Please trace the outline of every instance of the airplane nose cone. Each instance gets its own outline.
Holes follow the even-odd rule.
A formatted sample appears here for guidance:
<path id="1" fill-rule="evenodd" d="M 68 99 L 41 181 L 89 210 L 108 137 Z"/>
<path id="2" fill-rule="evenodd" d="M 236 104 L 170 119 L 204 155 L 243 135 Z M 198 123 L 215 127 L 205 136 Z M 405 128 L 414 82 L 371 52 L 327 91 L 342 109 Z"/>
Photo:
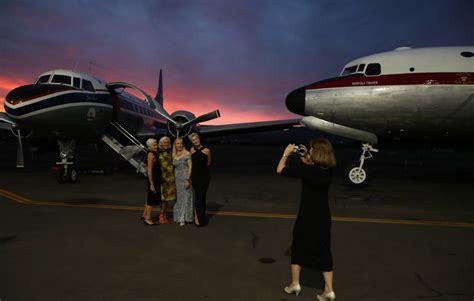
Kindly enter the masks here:
<path id="1" fill-rule="evenodd" d="M 305 115 L 305 101 L 306 91 L 304 87 L 297 89 L 288 94 L 286 98 L 286 106 L 288 110 L 294 113 L 301 115 Z"/>
<path id="2" fill-rule="evenodd" d="M 51 85 L 43 84 L 39 85 L 33 84 L 29 84 L 31 85 L 26 85 L 18 87 L 14 89 L 7 94 L 5 98 L 6 102 L 12 105 L 16 105 L 16 104 L 30 100 L 35 98 L 57 92 L 62 91 L 69 88 L 67 86 L 55 85 Z"/>

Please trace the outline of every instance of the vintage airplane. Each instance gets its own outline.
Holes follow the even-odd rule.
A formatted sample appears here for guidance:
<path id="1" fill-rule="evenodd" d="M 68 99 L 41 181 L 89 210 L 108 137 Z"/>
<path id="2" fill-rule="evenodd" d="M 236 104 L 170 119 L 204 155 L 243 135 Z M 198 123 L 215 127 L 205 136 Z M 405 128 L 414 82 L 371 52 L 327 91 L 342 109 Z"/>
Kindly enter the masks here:
<path id="1" fill-rule="evenodd" d="M 474 146 L 472 138 L 474 134 L 474 46 L 465 47 L 441 47 L 412 49 L 408 47 L 401 47 L 391 51 L 363 57 L 350 62 L 345 66 L 339 76 L 306 85 L 291 92 L 286 99 L 286 106 L 291 112 L 306 116 L 302 120 L 302 124 L 309 128 L 356 140 L 362 142 L 362 154 L 359 161 L 346 170 L 346 178 L 351 184 L 362 185 L 367 183 L 368 175 L 364 167 L 365 160 L 372 157 L 372 152 L 377 152 L 373 145 L 379 143 L 383 144 L 390 141 L 407 142 L 433 142 Z"/>
<path id="2" fill-rule="evenodd" d="M 23 167 L 23 155 L 22 142 L 23 138 L 35 142 L 57 140 L 61 162 L 56 162 L 60 167 L 59 182 L 76 182 L 77 172 L 74 166 L 74 156 L 76 142 L 94 143 L 103 141 L 137 168 L 139 172 L 146 173 L 142 160 L 138 159 L 138 154 L 147 151 L 140 141 L 148 137 L 164 135 L 176 137 L 184 137 L 194 131 L 206 136 L 222 135 L 260 131 L 286 129 L 298 124 L 300 119 L 218 125 L 200 125 L 200 123 L 220 117 L 218 110 L 197 117 L 190 111 L 177 111 L 169 115 L 163 107 L 163 90 L 161 69 L 157 95 L 153 98 L 139 88 L 129 83 L 119 82 L 107 83 L 90 75 L 73 71 L 59 69 L 46 72 L 38 77 L 36 83 L 15 88 L 6 95 L 4 107 L 6 113 L 0 113 L 0 129 L 11 131 L 18 138 L 17 167 Z M 132 89 L 134 96 L 124 90 Z"/>

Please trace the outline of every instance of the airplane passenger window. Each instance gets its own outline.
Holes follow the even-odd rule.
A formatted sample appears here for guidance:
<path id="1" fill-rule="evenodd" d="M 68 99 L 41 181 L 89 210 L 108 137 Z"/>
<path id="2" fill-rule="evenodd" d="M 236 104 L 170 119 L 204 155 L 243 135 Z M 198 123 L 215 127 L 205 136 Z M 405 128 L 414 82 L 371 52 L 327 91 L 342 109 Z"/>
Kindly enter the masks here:
<path id="1" fill-rule="evenodd" d="M 357 65 L 353 65 L 355 66 L 352 66 L 345 68 L 341 75 L 342 76 L 351 74 L 357 71 Z"/>
<path id="2" fill-rule="evenodd" d="M 80 85 L 81 79 L 79 78 L 74 77 L 73 80 L 73 86 L 76 88 L 80 89 Z"/>
<path id="3" fill-rule="evenodd" d="M 95 90 L 91 82 L 87 80 L 83 79 L 82 82 L 82 89 L 93 92 L 95 92 Z"/>
<path id="4" fill-rule="evenodd" d="M 37 82 L 37 84 L 41 84 L 46 83 L 49 81 L 50 75 L 49 73 L 48 75 L 44 75 L 39 78 Z"/>
<path id="5" fill-rule="evenodd" d="M 372 63 L 367 66 L 365 73 L 366 75 L 371 76 L 380 75 L 381 73 L 381 65 L 378 63 Z"/>
<path id="6" fill-rule="evenodd" d="M 70 76 L 60 75 L 54 75 L 52 81 L 50 82 L 55 83 L 63 84 L 70 85 L 71 85 L 71 78 Z"/>

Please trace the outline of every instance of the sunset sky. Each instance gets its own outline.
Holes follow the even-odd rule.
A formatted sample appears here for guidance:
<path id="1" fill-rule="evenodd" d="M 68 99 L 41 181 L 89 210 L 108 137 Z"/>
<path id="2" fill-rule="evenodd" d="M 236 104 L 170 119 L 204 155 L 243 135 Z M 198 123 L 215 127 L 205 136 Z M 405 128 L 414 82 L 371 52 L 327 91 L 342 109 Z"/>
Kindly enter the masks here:
<path id="1" fill-rule="evenodd" d="M 142 1 L 99 1 L 77 0 L 63 1 L 43 0 L 21 1 L 0 0 L 0 111 L 4 111 L 3 104 L 5 95 L 16 86 L 32 83 L 41 72 L 57 68 L 74 69 L 93 75 L 106 81 L 125 81 L 137 85 L 153 96 L 156 92 L 159 70 L 163 68 L 165 107 L 170 113 L 179 109 L 189 110 L 198 115 L 219 108 L 223 117 L 210 124 L 258 121 L 297 117 L 287 111 L 284 102 L 286 95 L 294 89 L 311 82 L 338 75 L 345 63 L 358 57 L 394 49 L 401 46 L 420 47 L 474 45 L 474 0 L 320 1 L 276 0 Z"/>

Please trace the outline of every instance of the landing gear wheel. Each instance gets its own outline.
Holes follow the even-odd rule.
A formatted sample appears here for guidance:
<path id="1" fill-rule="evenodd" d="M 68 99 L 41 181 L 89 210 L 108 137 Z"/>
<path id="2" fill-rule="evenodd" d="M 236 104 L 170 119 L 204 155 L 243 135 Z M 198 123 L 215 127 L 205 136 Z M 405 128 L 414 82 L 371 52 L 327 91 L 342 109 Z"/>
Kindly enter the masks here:
<path id="1" fill-rule="evenodd" d="M 78 178 L 78 173 L 76 169 L 72 166 L 67 166 L 61 165 L 63 166 L 60 166 L 58 181 L 61 184 L 66 183 L 70 183 L 72 184 L 76 182 Z"/>
<path id="2" fill-rule="evenodd" d="M 348 184 L 349 184 L 353 186 L 363 186 L 367 185 L 368 181 L 368 175 L 366 171 L 363 167 L 359 167 L 359 164 L 355 165 L 352 165 L 348 168 L 347 169 L 345 173 L 345 178 Z"/>
<path id="3" fill-rule="evenodd" d="M 70 168 L 69 166 L 69 173 L 68 171 L 69 175 L 68 182 L 72 184 L 73 184 L 77 181 L 78 177 L 78 173 L 76 169 L 75 168 L 71 166 Z"/>

